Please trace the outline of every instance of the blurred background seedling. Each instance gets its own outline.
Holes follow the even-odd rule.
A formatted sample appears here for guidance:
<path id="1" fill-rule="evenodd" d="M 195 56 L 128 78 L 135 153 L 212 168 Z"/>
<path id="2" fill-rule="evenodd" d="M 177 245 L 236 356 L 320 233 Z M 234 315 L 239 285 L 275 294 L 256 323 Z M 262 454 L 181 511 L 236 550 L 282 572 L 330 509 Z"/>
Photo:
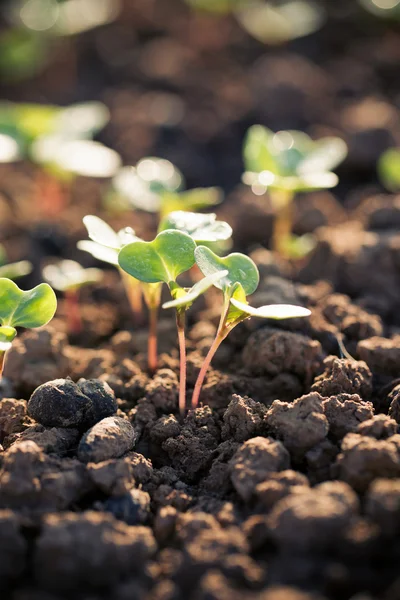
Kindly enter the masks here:
<path id="1" fill-rule="evenodd" d="M 43 275 L 46 281 L 55 289 L 63 293 L 65 297 L 66 305 L 66 315 L 68 326 L 68 330 L 70 334 L 80 334 L 83 328 L 79 299 L 80 290 L 84 287 L 92 285 L 101 281 L 104 275 L 102 270 L 94 268 L 85 268 L 75 261 L 69 260 L 62 260 L 57 263 L 46 265 L 43 269 Z"/>
<path id="2" fill-rule="evenodd" d="M 260 125 L 255 125 L 248 130 L 244 143 L 243 152 L 245 171 L 243 178 L 244 183 L 250 186 L 254 194 L 264 196 L 268 190 L 275 215 L 272 242 L 272 249 L 283 257 L 298 258 L 305 255 L 312 247 L 309 237 L 297 239 L 292 233 L 293 221 L 292 211 L 294 198 L 297 193 L 331 188 L 337 185 L 339 177 L 332 171 L 347 157 L 347 146 L 342 139 L 335 137 L 328 137 L 315 141 L 303 132 L 295 131 L 282 131 L 275 133 Z"/>
<path id="3" fill-rule="evenodd" d="M 378 175 L 382 183 L 386 189 L 392 192 L 398 192 L 400 189 L 400 149 L 394 148 L 390 148 L 383 153 L 378 160 L 377 167 Z"/>

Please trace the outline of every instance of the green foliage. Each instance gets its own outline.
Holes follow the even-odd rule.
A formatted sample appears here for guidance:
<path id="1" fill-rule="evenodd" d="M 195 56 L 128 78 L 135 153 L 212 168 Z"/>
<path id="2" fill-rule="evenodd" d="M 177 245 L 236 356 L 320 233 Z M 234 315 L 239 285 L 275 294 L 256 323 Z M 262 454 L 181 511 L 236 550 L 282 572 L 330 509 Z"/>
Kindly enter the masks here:
<path id="1" fill-rule="evenodd" d="M 33 266 L 29 261 L 24 260 L 13 263 L 11 263 L 0 266 L 0 278 L 6 278 L 14 280 L 27 275 L 32 272 Z"/>
<path id="2" fill-rule="evenodd" d="M 285 304 L 265 305 L 258 308 L 251 307 L 246 301 L 243 301 L 243 291 L 238 288 L 231 298 L 230 302 L 237 311 L 246 315 L 249 317 L 255 316 L 256 317 L 278 320 L 282 320 L 309 316 L 311 313 L 308 309 L 294 305 Z"/>
<path id="3" fill-rule="evenodd" d="M 190 269 L 194 263 L 194 252 L 196 245 L 193 239 L 188 235 L 179 231 L 167 230 L 158 234 L 152 242 L 134 242 L 123 247 L 119 254 L 119 264 L 122 269 L 140 281 L 148 283 L 164 282 L 170 285 L 182 273 Z"/>
<path id="4" fill-rule="evenodd" d="M 217 284 L 222 279 L 228 275 L 228 270 L 217 272 L 203 278 L 190 289 L 186 289 L 180 288 L 175 295 L 175 299 L 163 304 L 163 309 L 174 308 L 189 308 L 195 300 L 207 291 L 212 286 Z"/>
<path id="5" fill-rule="evenodd" d="M 246 295 L 252 294 L 257 288 L 259 281 L 259 275 L 257 267 L 251 259 L 245 255 L 240 253 L 232 253 L 225 257 L 219 257 L 207 247 L 203 246 L 198 246 L 195 251 L 195 259 L 198 266 L 202 272 L 206 277 L 222 271 L 227 271 L 227 275 L 215 282 L 216 287 L 226 292 L 237 283 L 240 283 Z"/>
<path id="6" fill-rule="evenodd" d="M 118 253 L 122 247 L 129 243 L 136 241 L 142 241 L 135 234 L 134 230 L 129 227 L 124 228 L 116 232 L 105 222 L 96 216 L 88 215 L 83 218 L 83 222 L 92 241 L 83 240 L 77 243 L 78 248 L 89 253 L 95 258 L 118 267 Z"/>
<path id="7" fill-rule="evenodd" d="M 147 157 L 138 162 L 136 167 L 124 167 L 120 169 L 113 179 L 108 205 L 125 206 L 149 212 L 159 212 L 162 218 L 174 211 L 195 211 L 221 203 L 222 197 L 219 188 L 199 188 L 183 191 L 184 182 L 183 175 L 170 161 L 154 157 Z"/>
<path id="8" fill-rule="evenodd" d="M 384 186 L 389 190 L 395 192 L 400 190 L 400 149 L 391 148 L 384 152 L 379 159 L 377 167 L 379 177 Z"/>
<path id="9" fill-rule="evenodd" d="M 1 80 L 13 83 L 35 75 L 48 63 L 49 57 L 47 41 L 41 35 L 36 32 L 16 28 L 4 30 L 0 36 L 0 68 Z"/>
<path id="10" fill-rule="evenodd" d="M 347 148 L 345 142 L 339 138 L 329 137 L 314 141 L 306 134 L 296 131 L 282 131 L 275 133 L 260 125 L 255 125 L 249 129 L 244 144 L 243 152 L 246 172 L 244 176 L 244 182 L 252 186 L 256 193 L 263 193 L 267 188 L 295 192 L 335 187 L 339 178 L 331 171 L 347 156 Z"/>
<path id="11" fill-rule="evenodd" d="M 19 326 L 27 328 L 35 328 L 40 327 L 48 323 L 54 316 L 57 306 L 57 301 L 53 289 L 47 284 L 43 283 L 30 290 L 26 291 L 21 290 L 14 282 L 6 278 L 0 278 L 0 321 L 3 331 L 1 332 L 4 336 L 4 326 L 15 328 Z"/>
<path id="12" fill-rule="evenodd" d="M 172 229 L 182 231 L 191 236 L 197 243 L 202 242 L 215 242 L 228 240 L 232 235 L 232 228 L 225 222 L 217 220 L 216 213 L 204 214 L 182 211 L 173 211 L 161 221 L 159 228 L 160 232 L 168 229 Z"/>
<path id="13" fill-rule="evenodd" d="M 191 7 L 195 9 L 213 13 L 221 14 L 225 14 L 233 11 L 233 10 L 246 3 L 247 0 L 185 0 Z"/>
<path id="14" fill-rule="evenodd" d="M 78 263 L 71 260 L 63 260 L 58 262 L 60 263 L 47 265 L 43 270 L 43 276 L 54 288 L 62 292 L 79 290 L 82 287 L 99 282 L 103 277 L 103 270 L 92 268 L 84 268 Z"/>

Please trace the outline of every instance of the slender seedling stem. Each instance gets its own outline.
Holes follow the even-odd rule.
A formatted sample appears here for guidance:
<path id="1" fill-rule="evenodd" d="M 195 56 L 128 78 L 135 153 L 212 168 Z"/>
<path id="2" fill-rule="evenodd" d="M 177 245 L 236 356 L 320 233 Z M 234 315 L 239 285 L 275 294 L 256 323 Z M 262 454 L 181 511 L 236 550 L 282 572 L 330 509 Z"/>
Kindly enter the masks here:
<path id="1" fill-rule="evenodd" d="M 212 345 L 209 350 L 208 354 L 205 358 L 197 379 L 196 382 L 192 397 L 191 406 L 193 410 L 197 408 L 203 383 L 208 369 L 213 358 L 220 345 L 227 335 L 229 331 L 226 331 L 226 333 L 220 333 L 216 336 Z"/>
<path id="2" fill-rule="evenodd" d="M 83 327 L 81 314 L 79 304 L 79 293 L 77 289 L 68 289 L 65 293 L 67 313 L 67 317 L 68 329 L 69 333 L 74 334 L 78 334 L 82 332 Z"/>
<path id="3" fill-rule="evenodd" d="M 179 410 L 182 417 L 185 413 L 186 407 L 186 351 L 185 328 L 185 310 L 177 310 L 176 317 L 178 336 L 179 347 L 180 357 L 180 370 L 179 393 Z"/>
<path id="4" fill-rule="evenodd" d="M 292 210 L 293 202 L 293 193 L 283 190 L 272 190 L 270 194 L 273 206 L 275 210 L 275 218 L 273 230 L 272 245 L 272 249 L 281 256 L 286 256 L 288 244 L 292 234 L 293 218 Z"/>
<path id="5" fill-rule="evenodd" d="M 153 373 L 156 371 L 158 362 L 157 349 L 157 332 L 158 310 L 158 306 L 149 307 L 149 326 L 148 349 L 148 367 L 150 372 Z"/>
<path id="6" fill-rule="evenodd" d="M 4 351 L 0 351 L 0 381 L 2 378 L 4 367 L 6 352 Z"/>

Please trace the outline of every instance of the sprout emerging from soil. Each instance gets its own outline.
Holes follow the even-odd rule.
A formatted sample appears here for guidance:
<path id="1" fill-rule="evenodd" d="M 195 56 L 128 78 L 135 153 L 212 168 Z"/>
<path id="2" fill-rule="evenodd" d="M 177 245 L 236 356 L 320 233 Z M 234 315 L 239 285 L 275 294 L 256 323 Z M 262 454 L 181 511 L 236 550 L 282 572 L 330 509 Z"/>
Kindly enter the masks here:
<path id="1" fill-rule="evenodd" d="M 6 353 L 11 347 L 13 341 L 17 334 L 16 327 L 35 328 L 45 325 L 53 318 L 57 307 L 57 302 L 55 294 L 51 287 L 47 284 L 43 283 L 30 290 L 24 291 L 19 288 L 14 282 L 6 278 L 0 278 L 0 379 L 2 376 Z"/>
<path id="2" fill-rule="evenodd" d="M 191 404 L 193 410 L 197 407 L 205 376 L 212 359 L 220 345 L 232 330 L 241 322 L 254 316 L 258 317 L 278 320 L 308 316 L 311 312 L 303 307 L 292 305 L 268 305 L 257 308 L 251 307 L 247 301 L 247 296 L 255 292 L 259 282 L 259 275 L 257 267 L 249 257 L 239 253 L 233 253 L 223 258 L 219 257 L 208 248 L 204 246 L 198 246 L 195 251 L 195 259 L 198 266 L 207 279 L 214 277 L 219 273 L 221 277 L 212 283 L 223 292 L 223 304 L 221 317 L 215 339 L 204 361 L 196 382 Z"/>
<path id="3" fill-rule="evenodd" d="M 31 273 L 33 268 L 33 264 L 26 260 L 19 261 L 12 263 L 7 263 L 7 256 L 4 248 L 0 243 L 0 278 L 7 278 L 13 280 L 23 277 Z"/>
<path id="4" fill-rule="evenodd" d="M 119 266 L 118 259 L 118 253 L 127 244 L 137 241 L 142 241 L 135 234 L 134 230 L 129 227 L 124 228 L 116 232 L 105 222 L 97 216 L 88 215 L 83 218 L 83 222 L 88 232 L 90 240 L 83 240 L 77 243 L 78 248 L 89 253 L 98 260 L 105 262 L 114 266 L 118 269 L 136 322 L 140 323 L 142 316 L 142 289 L 146 286 L 129 275 Z"/>
<path id="5" fill-rule="evenodd" d="M 69 260 L 63 260 L 56 264 L 47 265 L 43 270 L 43 276 L 55 289 L 64 293 L 67 306 L 67 313 L 68 329 L 70 333 L 77 334 L 82 331 L 82 319 L 79 304 L 79 291 L 84 287 L 99 282 L 103 277 L 103 272 L 99 269 L 91 268 L 85 269 L 79 263 Z"/>
<path id="6" fill-rule="evenodd" d="M 255 125 L 248 130 L 244 145 L 244 159 L 246 172 L 243 177 L 243 182 L 250 186 L 255 194 L 264 195 L 268 189 L 276 215 L 272 241 L 273 249 L 281 255 L 300 255 L 310 247 L 307 241 L 300 238 L 298 242 L 300 248 L 296 249 L 296 240 L 292 235 L 292 202 L 296 193 L 330 188 L 337 185 L 338 177 L 331 171 L 343 161 L 347 154 L 347 146 L 341 138 L 329 137 L 314 141 L 307 135 L 298 131 L 282 131 L 275 133 L 260 125 Z M 307 244 L 303 250 L 304 240 Z"/>
<path id="7" fill-rule="evenodd" d="M 174 211 L 197 211 L 220 203 L 222 199 L 221 191 L 217 188 L 199 188 L 183 191 L 184 181 L 183 176 L 179 170 L 168 160 L 152 157 L 147 157 L 138 162 L 136 167 L 122 167 L 113 179 L 112 188 L 109 197 L 111 207 L 125 206 L 149 212 L 160 213 L 160 221 Z"/>
<path id="8" fill-rule="evenodd" d="M 164 218 L 159 225 L 159 232 L 169 229 L 174 229 L 185 232 L 192 237 L 196 243 L 214 243 L 228 240 L 232 235 L 232 229 L 227 222 L 218 221 L 216 214 L 212 213 L 208 214 L 201 214 L 192 212 L 180 211 L 174 211 Z"/>
<path id="9" fill-rule="evenodd" d="M 156 354 L 156 334 L 157 320 L 160 298 L 160 290 L 163 283 L 167 284 L 174 301 L 186 295 L 186 290 L 179 285 L 176 280 L 179 275 L 189 270 L 195 263 L 194 252 L 197 245 L 190 235 L 176 230 L 164 230 L 152 242 L 135 242 L 126 246 L 120 251 L 118 260 L 122 269 L 137 279 L 151 285 L 155 286 L 158 291 L 157 298 L 158 302 L 149 306 L 150 314 L 149 337 L 149 363 L 154 363 Z M 185 312 L 193 300 L 176 305 L 176 317 L 180 355 L 180 381 L 179 404 L 180 411 L 184 412 L 186 401 L 186 352 L 185 329 Z"/>
<path id="10" fill-rule="evenodd" d="M 378 160 L 377 169 L 379 177 L 383 185 L 391 192 L 398 192 L 400 189 L 400 149 L 392 148 L 383 153 Z"/>

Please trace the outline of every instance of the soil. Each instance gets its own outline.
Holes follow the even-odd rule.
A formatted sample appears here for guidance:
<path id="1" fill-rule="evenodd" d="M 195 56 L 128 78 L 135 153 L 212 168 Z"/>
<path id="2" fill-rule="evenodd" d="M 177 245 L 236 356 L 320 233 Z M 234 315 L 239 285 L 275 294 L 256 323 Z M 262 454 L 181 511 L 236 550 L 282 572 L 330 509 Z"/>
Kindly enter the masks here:
<path id="1" fill-rule="evenodd" d="M 248 251 L 259 266 L 261 279 L 253 304 L 297 302 L 312 309 L 311 318 L 271 324 L 255 319 L 240 325 L 222 345 L 207 376 L 199 407 L 181 419 L 178 410 L 178 351 L 173 316 L 165 311 L 159 322 L 160 367 L 152 376 L 146 369 L 147 324 L 134 325 L 117 272 L 107 268 L 103 282 L 81 294 L 83 333 L 69 336 L 62 297 L 56 319 L 42 330 L 21 332 L 8 355 L 0 395 L 0 595 L 6 600 L 393 600 L 400 598 L 400 310 L 400 198 L 383 191 L 376 177 L 375 162 L 385 148 L 400 143 L 399 83 L 400 29 L 397 25 L 368 17 L 354 2 L 325 2 L 330 19 L 317 33 L 278 48 L 267 48 L 246 35 L 232 17 L 213 18 L 191 12 L 179 0 L 125 1 L 118 21 L 62 43 L 44 73 L 32 80 L 2 87 L 2 97 L 10 100 L 67 103 L 98 98 L 110 106 L 111 122 L 99 138 L 120 152 L 126 165 L 148 155 L 167 157 L 184 172 L 189 187 L 221 185 L 227 196 L 217 213 L 234 227 L 233 249 Z M 241 143 L 248 126 L 259 121 L 273 129 L 302 129 L 314 135 L 340 134 L 349 143 L 349 158 L 338 170 L 340 185 L 333 191 L 302 195 L 295 202 L 295 233 L 314 233 L 317 245 L 309 257 L 297 263 L 280 260 L 268 250 L 274 216 L 268 197 L 257 197 L 241 184 Z M 37 195 L 37 168 L 25 163 L 0 167 L 0 238 L 11 260 L 30 258 L 35 268 L 20 287 L 38 283 L 42 261 L 60 257 L 75 259 L 88 266 L 101 266 L 75 247 L 86 235 L 81 219 L 86 214 L 98 214 L 116 227 L 131 225 L 148 240 L 155 234 L 156 222 L 154 215 L 110 212 L 101 201 L 109 182 L 77 178 L 63 212 L 53 216 Z M 221 298 L 215 289 L 189 312 L 188 351 L 188 391 L 189 397 L 217 325 Z M 353 358 L 341 356 L 338 336 Z"/>

